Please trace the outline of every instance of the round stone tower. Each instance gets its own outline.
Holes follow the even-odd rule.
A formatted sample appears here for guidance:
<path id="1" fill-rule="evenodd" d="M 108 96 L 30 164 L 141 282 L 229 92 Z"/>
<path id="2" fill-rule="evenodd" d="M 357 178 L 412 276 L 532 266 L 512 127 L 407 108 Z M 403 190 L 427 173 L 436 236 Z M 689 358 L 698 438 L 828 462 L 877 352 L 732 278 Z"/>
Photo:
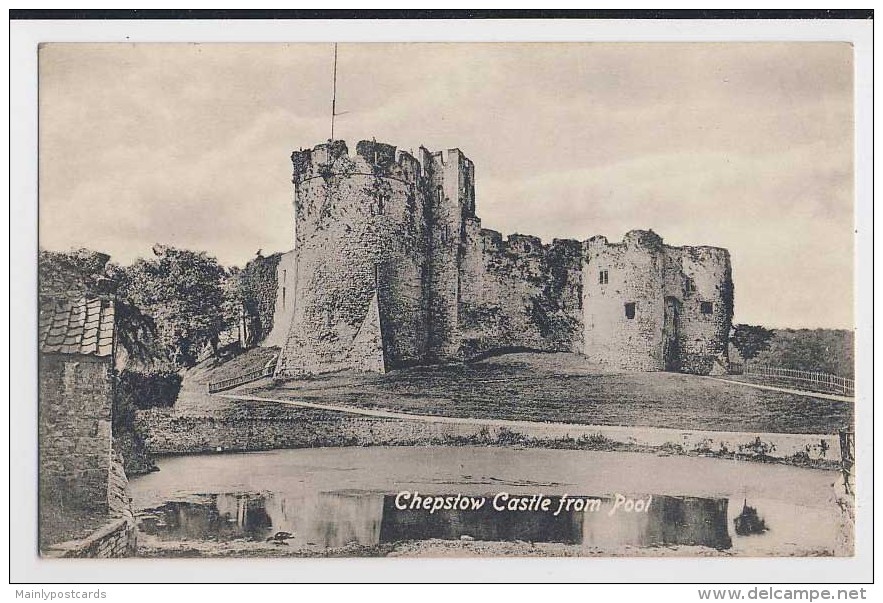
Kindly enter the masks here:
<path id="1" fill-rule="evenodd" d="M 678 370 L 689 373 L 702 374 L 727 374 L 729 367 L 728 344 L 734 305 L 734 293 L 729 252 L 725 249 L 705 246 L 686 246 L 677 248 L 669 248 L 668 253 L 679 262 L 682 297 L 678 326 L 678 339 L 680 356 Z"/>
<path id="2" fill-rule="evenodd" d="M 380 372 L 421 359 L 426 343 L 425 310 L 421 287 L 426 251 L 426 238 L 420 163 L 408 153 L 398 152 L 394 146 L 368 141 L 360 141 L 353 156 L 343 141 L 330 141 L 310 149 L 292 153 L 295 220 L 295 282 L 291 323 L 276 372 L 288 376 L 327 372 L 348 368 Z"/>

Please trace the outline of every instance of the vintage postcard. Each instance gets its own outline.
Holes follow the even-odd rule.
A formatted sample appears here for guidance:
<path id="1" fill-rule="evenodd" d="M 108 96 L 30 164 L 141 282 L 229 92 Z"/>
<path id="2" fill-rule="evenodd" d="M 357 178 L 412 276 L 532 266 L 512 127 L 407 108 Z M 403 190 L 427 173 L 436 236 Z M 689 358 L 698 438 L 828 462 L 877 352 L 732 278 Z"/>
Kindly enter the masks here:
<path id="1" fill-rule="evenodd" d="M 834 42 L 413 43 L 42 43 L 39 49 L 39 549 L 43 558 L 392 557 L 852 557 L 856 540 L 856 405 L 854 334 L 855 129 L 853 44 Z"/>

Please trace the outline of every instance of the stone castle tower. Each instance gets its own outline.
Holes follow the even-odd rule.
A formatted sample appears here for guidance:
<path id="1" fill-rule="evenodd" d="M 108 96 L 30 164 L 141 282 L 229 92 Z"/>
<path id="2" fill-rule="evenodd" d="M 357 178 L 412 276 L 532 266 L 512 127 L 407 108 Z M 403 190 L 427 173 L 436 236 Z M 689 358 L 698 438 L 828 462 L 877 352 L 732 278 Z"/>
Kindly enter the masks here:
<path id="1" fill-rule="evenodd" d="M 416 157 L 386 144 L 361 140 L 352 154 L 341 140 L 292 153 L 295 215 L 295 247 L 281 258 L 277 270 L 278 291 L 273 331 L 265 344 L 282 346 L 276 374 L 292 377 L 348 369 L 380 372 L 409 365 L 471 359 L 486 353 L 509 350 L 567 351 L 585 354 L 591 361 L 627 370 L 671 370 L 706 374 L 727 370 L 727 344 L 734 301 L 728 251 L 711 247 L 670 247 L 651 231 L 632 231 L 617 245 L 597 236 L 585 242 L 557 239 L 548 245 L 529 235 L 503 235 L 483 228 L 475 214 L 474 165 L 458 149 L 433 153 L 421 147 Z"/>
<path id="2" fill-rule="evenodd" d="M 647 371 L 662 370 L 704 374 L 726 372 L 728 365 L 727 345 L 733 309 L 733 292 L 729 254 L 725 249 L 710 247 L 673 247 L 663 244 L 662 238 L 651 231 L 630 231 L 620 243 L 610 244 L 604 236 L 593 237 L 585 243 L 584 283 L 583 291 L 585 354 L 591 361 L 629 369 Z"/>

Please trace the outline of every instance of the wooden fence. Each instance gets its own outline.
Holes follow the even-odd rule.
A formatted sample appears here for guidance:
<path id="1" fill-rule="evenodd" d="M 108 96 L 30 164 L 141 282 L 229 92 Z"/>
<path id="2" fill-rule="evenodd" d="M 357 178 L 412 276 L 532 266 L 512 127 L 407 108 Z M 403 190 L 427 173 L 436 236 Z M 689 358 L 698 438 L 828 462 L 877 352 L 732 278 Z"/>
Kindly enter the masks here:
<path id="1" fill-rule="evenodd" d="M 750 364 L 750 363 L 741 364 L 733 363 L 731 367 L 731 373 L 754 377 L 762 381 L 799 387 L 811 391 L 827 393 L 833 393 L 853 397 L 854 393 L 854 383 L 853 379 L 826 373 L 780 368 Z"/>
<path id="2" fill-rule="evenodd" d="M 275 363 L 268 363 L 265 367 L 258 369 L 230 378 L 208 383 L 208 393 L 214 393 L 230 389 L 265 377 L 269 377 L 273 375 L 275 370 Z"/>

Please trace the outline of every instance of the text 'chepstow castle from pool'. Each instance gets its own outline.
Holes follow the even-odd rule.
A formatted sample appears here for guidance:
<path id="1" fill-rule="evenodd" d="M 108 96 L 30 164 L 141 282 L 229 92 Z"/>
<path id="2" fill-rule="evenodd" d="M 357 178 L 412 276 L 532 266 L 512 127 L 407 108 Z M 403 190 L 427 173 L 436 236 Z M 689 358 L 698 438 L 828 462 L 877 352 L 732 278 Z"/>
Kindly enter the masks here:
<path id="1" fill-rule="evenodd" d="M 292 153 L 295 219 L 295 249 L 281 256 L 277 269 L 277 290 L 273 327 L 264 344 L 282 347 L 276 371 L 284 377 L 351 369 L 380 372 L 410 365 L 471 359 L 501 350 L 573 351 L 612 369 L 649 371 L 666 370 L 703 374 L 727 372 L 727 344 L 733 310 L 733 288 L 728 250 L 706 246 L 669 247 L 651 230 L 632 230 L 617 244 L 597 235 L 585 241 L 556 239 L 549 245 L 530 235 L 512 235 L 505 239 L 496 231 L 483 229 L 475 211 L 474 165 L 459 149 L 433 153 L 421 147 L 416 157 L 386 144 L 361 140 L 352 155 L 343 141 L 337 140 Z"/>

